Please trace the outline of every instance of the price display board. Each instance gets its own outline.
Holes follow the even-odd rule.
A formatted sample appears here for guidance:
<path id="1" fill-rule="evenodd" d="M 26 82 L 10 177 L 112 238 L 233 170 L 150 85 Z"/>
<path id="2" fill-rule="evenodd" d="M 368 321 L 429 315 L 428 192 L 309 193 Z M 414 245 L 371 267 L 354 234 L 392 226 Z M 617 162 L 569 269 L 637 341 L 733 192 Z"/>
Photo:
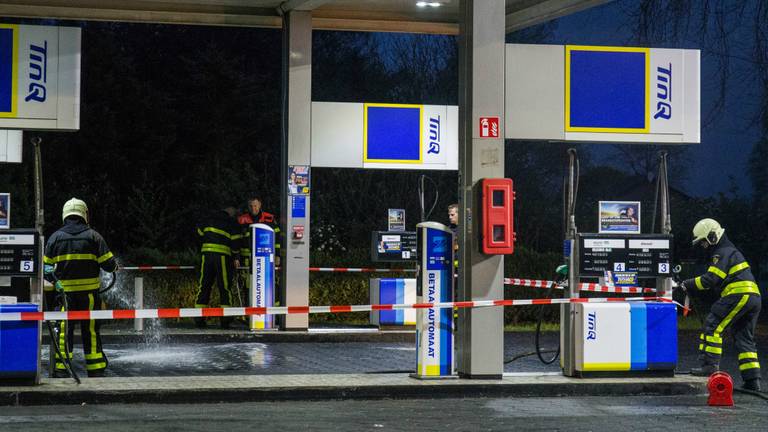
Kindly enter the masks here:
<path id="1" fill-rule="evenodd" d="M 622 273 L 636 273 L 638 277 L 670 277 L 673 258 L 673 236 L 660 234 L 633 235 L 629 236 L 598 234 L 579 234 L 579 275 L 603 277 L 605 272 Z"/>
<path id="2" fill-rule="evenodd" d="M 417 233 L 404 231 L 374 231 L 372 234 L 371 257 L 373 262 L 394 262 L 413 261 L 417 260 Z"/>
<path id="3" fill-rule="evenodd" d="M 38 258 L 39 245 L 37 232 L 31 228 L 27 230 L 10 230 L 0 232 L 0 275 L 7 276 L 35 276 L 39 265 Z"/>

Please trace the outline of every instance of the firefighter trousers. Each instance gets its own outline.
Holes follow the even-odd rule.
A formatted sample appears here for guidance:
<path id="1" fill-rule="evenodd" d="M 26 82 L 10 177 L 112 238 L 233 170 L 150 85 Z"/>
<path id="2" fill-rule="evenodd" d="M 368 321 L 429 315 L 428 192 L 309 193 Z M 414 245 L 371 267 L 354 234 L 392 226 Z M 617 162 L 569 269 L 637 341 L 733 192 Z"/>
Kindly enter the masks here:
<path id="1" fill-rule="evenodd" d="M 58 326 L 58 341 L 59 351 L 56 355 L 55 367 L 56 371 L 66 371 L 63 359 L 59 357 L 59 352 L 62 356 L 66 356 L 65 343 L 69 354 L 69 358 L 71 362 L 74 339 L 75 325 L 80 325 L 85 361 L 85 368 L 89 375 L 103 371 L 108 366 L 108 360 L 103 351 L 100 334 L 100 320 L 79 320 L 77 321 L 59 321 Z M 101 305 L 98 290 L 88 290 L 90 291 L 66 292 L 67 310 L 101 310 Z M 58 306 L 61 311 L 65 310 L 64 304 Z"/>
<path id="2" fill-rule="evenodd" d="M 220 297 L 220 303 L 222 307 L 233 306 L 233 297 L 231 288 L 233 269 L 231 257 L 226 255 L 212 252 L 202 252 L 200 271 L 196 301 L 195 307 L 199 308 L 206 307 L 210 304 L 211 291 L 214 283 L 218 284 Z"/>
<path id="3" fill-rule="evenodd" d="M 703 332 L 700 336 L 699 353 L 699 359 L 703 365 L 719 365 L 722 352 L 722 334 L 727 328 L 731 328 L 738 354 L 739 368 L 743 379 L 748 380 L 760 377 L 760 368 L 754 336 L 757 321 L 761 308 L 761 296 L 752 294 L 734 294 L 722 297 L 713 304 L 708 315 L 705 320 Z"/>

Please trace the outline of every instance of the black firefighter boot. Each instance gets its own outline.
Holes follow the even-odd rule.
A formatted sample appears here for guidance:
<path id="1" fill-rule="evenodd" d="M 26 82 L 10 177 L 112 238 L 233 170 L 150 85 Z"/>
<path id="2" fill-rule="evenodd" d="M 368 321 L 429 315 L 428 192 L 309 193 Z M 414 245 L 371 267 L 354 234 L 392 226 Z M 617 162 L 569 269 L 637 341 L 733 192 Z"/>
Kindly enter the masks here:
<path id="1" fill-rule="evenodd" d="M 709 376 L 719 371 L 718 365 L 703 365 L 702 367 L 692 368 L 690 373 L 694 376 Z"/>
<path id="2" fill-rule="evenodd" d="M 755 379 L 750 379 L 745 381 L 742 387 L 743 389 L 747 390 L 760 392 L 761 390 L 761 379 L 759 378 L 753 378 Z"/>

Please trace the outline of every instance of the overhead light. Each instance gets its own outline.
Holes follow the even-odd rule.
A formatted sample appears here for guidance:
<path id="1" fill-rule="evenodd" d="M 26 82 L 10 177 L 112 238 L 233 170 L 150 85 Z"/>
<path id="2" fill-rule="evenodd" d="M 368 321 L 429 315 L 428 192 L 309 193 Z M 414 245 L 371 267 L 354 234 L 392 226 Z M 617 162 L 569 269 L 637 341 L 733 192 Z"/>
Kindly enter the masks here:
<path id="1" fill-rule="evenodd" d="M 422 1 L 418 1 L 416 4 L 417 7 L 438 7 L 442 6 L 442 3 L 438 2 L 432 2 Z"/>

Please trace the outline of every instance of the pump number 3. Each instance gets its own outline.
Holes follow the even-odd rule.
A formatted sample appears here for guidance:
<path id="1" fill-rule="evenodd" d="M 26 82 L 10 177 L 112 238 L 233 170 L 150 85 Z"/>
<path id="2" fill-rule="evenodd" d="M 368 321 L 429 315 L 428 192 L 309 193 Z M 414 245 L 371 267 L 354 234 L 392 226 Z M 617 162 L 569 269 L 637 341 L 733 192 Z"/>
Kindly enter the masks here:
<path id="1" fill-rule="evenodd" d="M 32 272 L 34 267 L 34 261 L 21 261 L 20 264 L 20 272 Z"/>
<path id="2" fill-rule="evenodd" d="M 658 273 L 663 274 L 668 274 L 669 272 L 669 264 L 667 263 L 659 263 L 658 266 Z"/>

